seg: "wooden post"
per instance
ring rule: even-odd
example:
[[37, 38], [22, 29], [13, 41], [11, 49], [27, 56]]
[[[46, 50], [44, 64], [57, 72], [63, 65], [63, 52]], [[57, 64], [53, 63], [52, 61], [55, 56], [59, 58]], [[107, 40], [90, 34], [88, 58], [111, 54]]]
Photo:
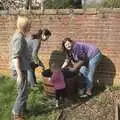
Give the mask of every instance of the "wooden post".
[[119, 101], [116, 101], [115, 106], [115, 120], [120, 120], [119, 115], [120, 114], [119, 111]]

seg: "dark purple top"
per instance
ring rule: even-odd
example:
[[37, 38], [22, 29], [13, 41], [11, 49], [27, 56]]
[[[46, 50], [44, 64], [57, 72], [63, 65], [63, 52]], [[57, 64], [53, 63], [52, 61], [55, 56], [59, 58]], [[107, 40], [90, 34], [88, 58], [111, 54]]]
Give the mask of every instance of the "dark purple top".
[[71, 52], [68, 54], [69, 58], [70, 56], [72, 60], [76, 61], [83, 60], [87, 57], [89, 59], [93, 58], [99, 51], [99, 49], [93, 44], [82, 42], [75, 42], [73, 45]]

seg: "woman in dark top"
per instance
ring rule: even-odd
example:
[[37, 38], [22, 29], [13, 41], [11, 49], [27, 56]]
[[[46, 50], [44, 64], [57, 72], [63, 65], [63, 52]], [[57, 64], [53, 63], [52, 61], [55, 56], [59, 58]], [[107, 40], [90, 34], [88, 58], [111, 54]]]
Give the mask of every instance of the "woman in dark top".
[[40, 30], [42, 29], [40, 29], [37, 33], [32, 35], [30, 39], [27, 39], [27, 41], [29, 52], [30, 64], [32, 68], [32, 71], [28, 71], [28, 81], [31, 87], [33, 87], [37, 84], [36, 80], [35, 69], [39, 66], [43, 67], [44, 70], [44, 65], [41, 60], [40, 60], [38, 56], [38, 52], [41, 46], [41, 41], [47, 41], [51, 35], [51, 32], [47, 29]]

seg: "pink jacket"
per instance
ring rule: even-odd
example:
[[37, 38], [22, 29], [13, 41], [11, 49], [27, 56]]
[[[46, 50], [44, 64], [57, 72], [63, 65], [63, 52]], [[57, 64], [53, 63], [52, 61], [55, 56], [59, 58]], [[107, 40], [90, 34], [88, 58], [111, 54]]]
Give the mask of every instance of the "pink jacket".
[[64, 89], [65, 87], [64, 77], [62, 72], [60, 71], [57, 71], [53, 72], [53, 73], [51, 77], [51, 81], [53, 84], [56, 90]]

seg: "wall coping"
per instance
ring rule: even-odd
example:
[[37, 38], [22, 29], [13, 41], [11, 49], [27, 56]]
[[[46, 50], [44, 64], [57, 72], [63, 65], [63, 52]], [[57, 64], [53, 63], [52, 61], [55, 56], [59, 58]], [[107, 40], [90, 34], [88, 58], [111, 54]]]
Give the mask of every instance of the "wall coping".
[[9, 10], [0, 10], [0, 16], [5, 15], [32, 15], [30, 14], [34, 15], [38, 15], [36, 14], [41, 15], [67, 15], [74, 14], [76, 15], [85, 14], [89, 15], [94, 14], [92, 15], [103, 13], [120, 13], [120, 8], [98, 8], [100, 9], [94, 8], [88, 8], [86, 9], [45, 9], [44, 11], [38, 10], [20, 10], [16, 11], [12, 10], [8, 11]]

